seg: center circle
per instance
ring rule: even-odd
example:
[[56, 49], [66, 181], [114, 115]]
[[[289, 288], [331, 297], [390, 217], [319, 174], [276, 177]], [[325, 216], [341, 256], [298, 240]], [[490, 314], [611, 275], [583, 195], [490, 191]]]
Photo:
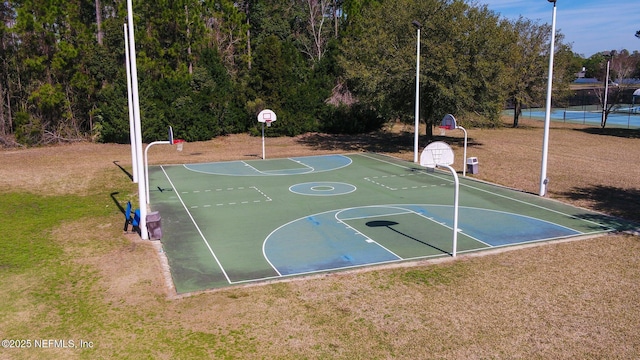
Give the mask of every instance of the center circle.
[[330, 196], [347, 194], [353, 192], [357, 189], [356, 186], [350, 184], [337, 182], [310, 182], [306, 183], [302, 183], [293, 185], [289, 187], [289, 191], [300, 195], [315, 196]]

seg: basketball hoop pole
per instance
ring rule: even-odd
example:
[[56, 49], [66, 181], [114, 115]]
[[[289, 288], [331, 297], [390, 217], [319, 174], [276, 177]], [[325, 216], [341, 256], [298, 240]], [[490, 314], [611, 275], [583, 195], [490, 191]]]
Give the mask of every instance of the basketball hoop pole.
[[165, 144], [171, 144], [171, 141], [156, 141], [147, 145], [145, 149], [144, 156], [145, 179], [146, 183], [146, 205], [150, 204], [149, 197], [149, 186], [148, 165], [148, 151], [150, 147], [154, 145]]
[[464, 127], [457, 125], [457, 122], [452, 114], [448, 114], [442, 119], [440, 127], [442, 129], [448, 130], [459, 129], [464, 132], [464, 139], [463, 162], [463, 177], [466, 177], [466, 171], [467, 151], [468, 135], [466, 130]]
[[437, 141], [430, 144], [424, 149], [420, 159], [420, 165], [429, 168], [434, 169], [439, 166], [446, 167], [452, 174], [455, 182], [454, 197], [453, 233], [452, 257], [456, 257], [457, 253], [458, 214], [459, 202], [459, 179], [454, 168], [449, 165], [454, 164], [454, 154], [450, 146], [446, 143]]
[[467, 151], [467, 141], [468, 137], [467, 132], [465, 128], [461, 126], [456, 126], [456, 129], [459, 129], [463, 131], [464, 133], [464, 141], [463, 160], [463, 177], [466, 177], [466, 171]]
[[454, 178], [455, 183], [454, 196], [454, 205], [453, 228], [453, 240], [452, 257], [456, 257], [457, 251], [457, 240], [458, 226], [459, 192], [459, 179], [455, 170], [451, 166], [447, 165], [438, 165], [448, 168], [452, 174]]
[[265, 125], [263, 121], [262, 123], [262, 158], [264, 161], [265, 157]]

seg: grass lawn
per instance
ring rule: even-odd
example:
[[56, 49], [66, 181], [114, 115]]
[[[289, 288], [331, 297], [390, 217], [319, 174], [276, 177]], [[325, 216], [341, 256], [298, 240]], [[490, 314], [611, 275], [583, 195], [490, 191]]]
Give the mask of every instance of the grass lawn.
[[[640, 236], [625, 234], [541, 244], [443, 260], [419, 262], [256, 285], [235, 287], [182, 297], [173, 294], [157, 252], [162, 251], [156, 242], [140, 240], [136, 234], [123, 234], [122, 205], [137, 198], [137, 187], [128, 177], [131, 167], [129, 146], [83, 143], [31, 149], [7, 149], [0, 151], [0, 287], [0, 338], [9, 340], [0, 349], [0, 359], [119, 359], [144, 358], [189, 359], [204, 358], [227, 359], [465, 359], [562, 358], [581, 359], [640, 358]], [[602, 130], [554, 123], [551, 130], [549, 162], [549, 197], [640, 223], [640, 132], [632, 130]], [[538, 192], [542, 136], [541, 122], [523, 120], [521, 128], [469, 129], [469, 156], [479, 157], [480, 173], [475, 177], [532, 193]], [[293, 138], [267, 138], [267, 151], [270, 158], [371, 150], [409, 160], [413, 159], [413, 130], [398, 126], [381, 132], [355, 136], [309, 134]], [[182, 153], [169, 146], [153, 147], [149, 162], [158, 164], [250, 159], [261, 157], [261, 140], [247, 135], [233, 135], [206, 142], [186, 144]], [[450, 130], [442, 139], [454, 147], [459, 164], [462, 157], [462, 134]]]

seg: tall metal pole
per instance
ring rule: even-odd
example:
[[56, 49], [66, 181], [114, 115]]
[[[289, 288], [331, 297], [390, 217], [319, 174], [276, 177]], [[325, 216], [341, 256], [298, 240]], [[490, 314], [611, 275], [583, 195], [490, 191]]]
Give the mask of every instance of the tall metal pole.
[[547, 0], [553, 3], [552, 25], [550, 47], [548, 80], [544, 129], [541, 170], [540, 181], [539, 196], [546, 196], [548, 182], [547, 173], [548, 152], [549, 132], [550, 123], [551, 103], [553, 75], [554, 52], [556, 19], [556, 0]]
[[420, 83], [419, 85], [420, 65], [420, 42], [421, 24], [417, 21], [413, 21], [412, 23], [417, 29], [417, 39], [416, 62], [416, 87], [415, 92], [416, 96], [415, 103], [415, 110], [414, 149], [414, 163], [418, 163], [419, 159], [419, 102], [420, 98], [419, 93]]
[[146, 221], [147, 210], [146, 191], [146, 180], [144, 172], [144, 167], [142, 146], [141, 123], [139, 102], [138, 83], [136, 59], [134, 27], [132, 3], [132, 0], [127, 0], [128, 22], [130, 61], [131, 75], [132, 95], [135, 125], [136, 139], [136, 151], [138, 162], [138, 188], [140, 215], [140, 224], [141, 238], [145, 240], [148, 239], [148, 235]]
[[132, 175], [134, 183], [138, 183], [138, 163], [136, 147], [136, 139], [135, 120], [133, 108], [133, 100], [131, 80], [131, 74], [129, 45], [128, 30], [127, 24], [125, 22], [124, 27], [125, 51], [126, 72], [127, 78], [128, 101], [130, 132], [131, 153], [132, 159]]
[[605, 89], [603, 106], [602, 110], [601, 127], [605, 127], [606, 114], [606, 110], [608, 99], [608, 89], [609, 79], [610, 65], [610, 61], [611, 55], [609, 55], [607, 59], [606, 75], [605, 84]]

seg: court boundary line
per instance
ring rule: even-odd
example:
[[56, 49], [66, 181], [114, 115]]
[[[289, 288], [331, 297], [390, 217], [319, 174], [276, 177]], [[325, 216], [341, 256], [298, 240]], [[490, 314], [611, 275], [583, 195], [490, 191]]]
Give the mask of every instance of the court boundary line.
[[[246, 160], [240, 160], [241, 163], [245, 164], [245, 166], [249, 167], [259, 174], [266, 176], [277, 176], [300, 175], [312, 173], [316, 170], [312, 167], [297, 161], [296, 161], [291, 158], [283, 158], [281, 159], [269, 159], [272, 160], [281, 160], [285, 159], [303, 166], [303, 167], [287, 169], [273, 170], [260, 170], [253, 166], [247, 163]], [[301, 170], [301, 172], [293, 172], [295, 170]], [[286, 172], [291, 169], [292, 173], [288, 173]], [[234, 176], [239, 176], [237, 175], [231, 175]], [[281, 173], [277, 173], [280, 171]]]
[[[259, 170], [247, 163], [248, 160], [234, 160], [217, 162], [168, 165], [166, 166], [183, 166], [186, 170], [198, 173], [210, 175], [229, 176], [245, 177], [246, 176], [283, 176], [300, 175], [338, 170], [350, 165], [354, 162], [348, 155], [342, 154], [326, 154], [324, 155], [316, 155], [297, 157], [278, 158], [270, 159], [268, 160], [281, 160], [286, 159], [304, 166], [296, 169], [303, 169], [305, 167], [311, 170], [309, 170], [297, 173], [272, 173]], [[253, 169], [257, 174], [237, 174], [212, 172], [190, 168], [189, 166], [194, 165], [223, 164], [230, 164], [233, 163], [240, 163]], [[296, 159], [307, 158], [335, 157], [336, 156], [347, 159], [347, 163], [333, 168], [317, 170], [315, 168]], [[271, 170], [274, 172], [283, 170]], [[255, 162], [259, 160], [251, 160]]]
[[229, 284], [233, 284], [230, 279], [228, 275], [218, 259], [200, 228], [185, 204], [175, 186], [166, 172], [164, 166], [160, 166], [167, 179], [173, 188], [175, 193], [190, 219], [191, 219], [196, 229], [200, 235], [205, 244], [209, 250], [213, 257], [226, 279]]

